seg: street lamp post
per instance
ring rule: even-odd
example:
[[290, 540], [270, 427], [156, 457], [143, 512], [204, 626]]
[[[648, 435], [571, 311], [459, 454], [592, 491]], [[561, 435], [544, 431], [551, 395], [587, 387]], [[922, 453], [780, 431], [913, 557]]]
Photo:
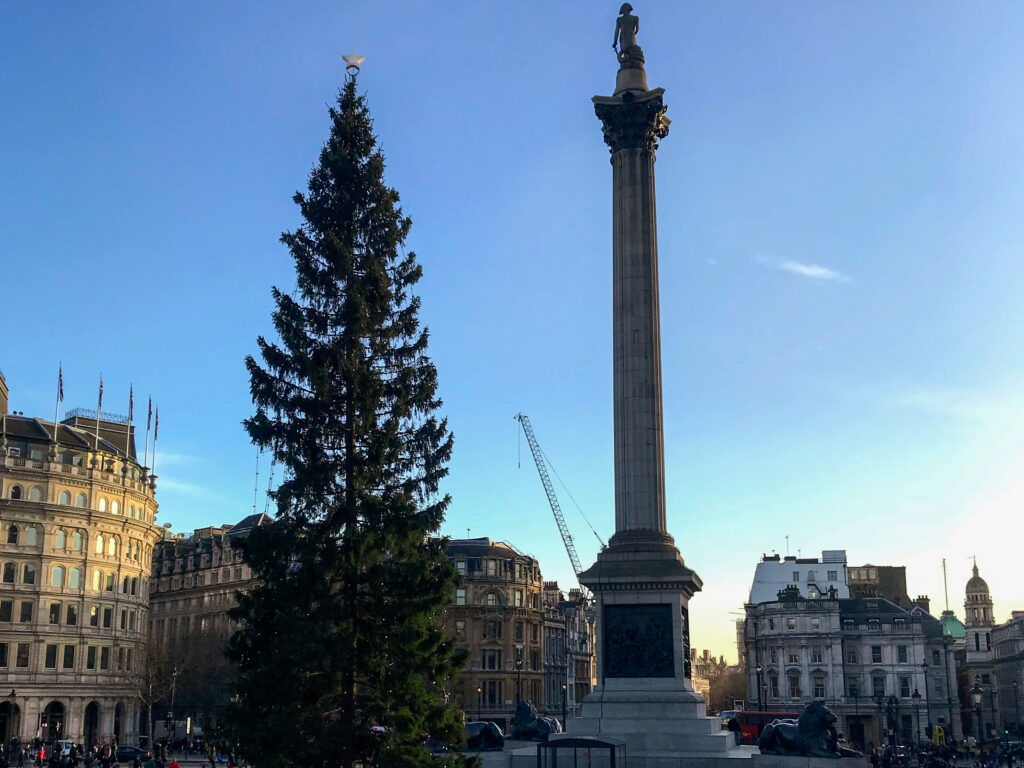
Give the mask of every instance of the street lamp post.
[[911, 696], [914, 703], [915, 725], [915, 741], [920, 745], [921, 739], [919, 708], [919, 704], [921, 697], [921, 695], [916, 687]]
[[[1014, 723], [1014, 735], [1019, 736], [1021, 732], [1021, 708], [1020, 703], [1017, 699], [1017, 681], [1014, 679], [1014, 713], [1017, 717], [1017, 719]], [[13, 695], [13, 690], [10, 691]]]
[[562, 698], [563, 730], [567, 730], [567, 685], [564, 681], [562, 684]]
[[520, 701], [522, 701], [521, 680], [523, 664], [523, 645], [515, 645], [516, 655], [515, 664], [517, 672], [516, 695], [516, 700], [517, 706]]
[[476, 691], [478, 695], [478, 721], [482, 721], [482, 687], [477, 685]]
[[970, 690], [975, 707], [978, 723], [978, 745], [980, 746], [984, 739], [984, 731], [982, 727], [982, 708], [981, 703], [983, 690], [980, 685], [980, 675], [975, 676], [974, 684]]
[[759, 711], [764, 711], [764, 703], [762, 699], [762, 675], [763, 669], [761, 665], [757, 664], [755, 668], [757, 682], [758, 702], [758, 707]]
[[931, 741], [934, 731], [930, 708], [930, 700], [928, 692], [928, 683], [927, 672], [929, 665], [926, 661], [922, 663], [924, 695], [927, 716], [926, 723], [926, 740]]
[[998, 726], [996, 713], [995, 696], [995, 690], [994, 686], [989, 686], [991, 716], [991, 721], [993, 730], [996, 730]]

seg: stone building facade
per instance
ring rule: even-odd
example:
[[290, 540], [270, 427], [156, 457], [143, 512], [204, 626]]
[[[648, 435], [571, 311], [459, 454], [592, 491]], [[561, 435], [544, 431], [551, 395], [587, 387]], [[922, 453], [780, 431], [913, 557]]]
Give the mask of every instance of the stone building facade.
[[511, 723], [518, 699], [530, 699], [541, 709], [546, 708], [545, 694], [543, 582], [538, 562], [503, 542], [495, 542], [487, 538], [449, 540], [447, 551], [462, 578], [456, 590], [454, 603], [445, 613], [446, 624], [458, 647], [468, 653], [467, 663], [452, 693], [468, 720], [490, 720], [505, 728]]
[[1021, 698], [1024, 693], [1024, 611], [1013, 611], [1008, 621], [992, 628], [991, 633], [994, 657], [994, 695], [997, 711], [997, 721], [1000, 728], [1019, 738], [1024, 732], [1021, 721]]
[[545, 678], [544, 695], [541, 702], [535, 702], [544, 713], [561, 719], [563, 714], [570, 718], [578, 714], [580, 702], [593, 688], [596, 682], [595, 651], [595, 622], [587, 600], [579, 589], [570, 590], [567, 597], [558, 587], [557, 582], [544, 582], [544, 664]]
[[97, 436], [96, 413], [74, 412], [60, 424], [9, 412], [7, 384], [0, 373], [0, 685], [11, 692], [0, 698], [0, 738], [67, 738], [83, 743], [117, 740], [133, 744], [140, 729], [140, 707], [137, 691], [147, 643], [149, 576], [153, 548], [163, 533], [157, 525], [156, 480], [137, 459], [133, 433], [126, 420], [102, 416]]
[[840, 726], [851, 742], [861, 745], [888, 742], [907, 743], [927, 736], [930, 722], [959, 739], [960, 731], [956, 708], [956, 668], [951, 639], [943, 636], [941, 623], [916, 606], [909, 611], [881, 598], [843, 599], [827, 598], [807, 599], [794, 590], [782, 590], [775, 601], [746, 605], [747, 699], [766, 711], [799, 712], [810, 699], [823, 700], [840, 718]]
[[190, 537], [180, 534], [165, 539], [157, 544], [153, 555], [149, 629], [152, 636], [171, 646], [193, 633], [211, 633], [226, 642], [235, 628], [226, 613], [235, 606], [235, 592], [248, 588], [252, 578], [249, 566], [243, 562], [241, 550], [231, 545], [254, 527], [267, 524], [271, 519], [265, 514], [253, 514], [233, 525], [196, 529]]

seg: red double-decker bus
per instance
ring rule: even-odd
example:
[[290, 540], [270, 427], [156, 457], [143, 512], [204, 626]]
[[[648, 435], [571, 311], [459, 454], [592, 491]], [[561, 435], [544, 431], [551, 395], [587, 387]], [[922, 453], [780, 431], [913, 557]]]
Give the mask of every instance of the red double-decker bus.
[[761, 732], [765, 726], [775, 720], [798, 719], [801, 713], [793, 712], [766, 712], [745, 710], [737, 713], [736, 718], [740, 726], [740, 739], [742, 744], [755, 745]]

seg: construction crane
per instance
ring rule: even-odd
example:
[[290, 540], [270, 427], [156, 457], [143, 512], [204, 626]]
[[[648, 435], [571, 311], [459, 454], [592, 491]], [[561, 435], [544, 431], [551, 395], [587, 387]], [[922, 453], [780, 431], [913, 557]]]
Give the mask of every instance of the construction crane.
[[[543, 455], [534, 433], [529, 419], [526, 414], [519, 412], [515, 417], [522, 427], [532, 454], [558, 528], [575, 574], [578, 581], [582, 568], [574, 544], [573, 538], [569, 530], [555, 493], [553, 485], [547, 470]], [[580, 586], [583, 593], [589, 598], [590, 594], [581, 582]]]

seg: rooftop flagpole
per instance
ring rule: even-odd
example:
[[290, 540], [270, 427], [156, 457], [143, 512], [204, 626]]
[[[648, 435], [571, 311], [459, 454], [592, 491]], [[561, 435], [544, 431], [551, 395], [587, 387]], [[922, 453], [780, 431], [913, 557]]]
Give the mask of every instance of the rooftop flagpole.
[[151, 425], [152, 424], [153, 410], [152, 399], [150, 395], [148, 399], [148, 403], [147, 426], [143, 467], [147, 466], [149, 454], [149, 440]]
[[57, 445], [58, 441], [57, 435], [58, 431], [59, 408], [60, 404], [63, 400], [63, 387], [62, 364], [61, 362], [59, 365], [59, 371], [57, 393], [55, 408], [54, 428], [53, 439], [54, 444]]
[[95, 433], [94, 440], [94, 452], [98, 452], [99, 426], [102, 408], [103, 389], [104, 391], [102, 374], [101, 372], [99, 387], [97, 412], [96, 413]]

